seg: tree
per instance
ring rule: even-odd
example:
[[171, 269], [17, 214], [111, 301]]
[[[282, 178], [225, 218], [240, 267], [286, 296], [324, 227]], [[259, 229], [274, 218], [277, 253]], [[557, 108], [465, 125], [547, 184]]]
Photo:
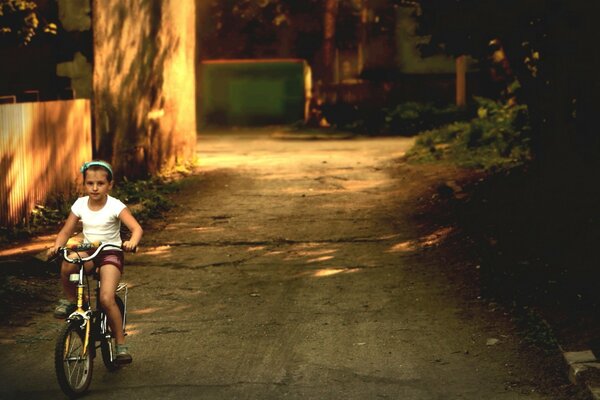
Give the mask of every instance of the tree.
[[347, 48], [356, 47], [359, 41], [360, 3], [355, 0], [299, 0], [295, 1], [273, 0], [211, 0], [199, 17], [199, 36], [203, 59], [234, 58], [270, 58], [290, 57], [306, 59], [313, 68], [316, 80], [332, 82], [336, 48]]
[[136, 0], [105, 0], [93, 2], [94, 58], [93, 90], [94, 94], [94, 151], [97, 156], [113, 163], [119, 177], [138, 178], [155, 174], [180, 162], [188, 161], [194, 157], [196, 140], [194, 55], [195, 47], [195, 14], [194, 3], [171, 0], [140, 2]]
[[292, 2], [279, 0], [213, 0], [202, 6], [204, 10], [198, 15], [199, 45], [202, 50], [201, 58], [206, 59], [296, 57], [304, 58], [312, 61], [319, 47], [322, 29], [321, 18], [315, 18], [315, 13], [320, 14], [322, 7], [319, 0], [300, 0]]
[[0, 0], [0, 37], [8, 38], [13, 42], [23, 45], [29, 44], [35, 35], [40, 31], [49, 34], [56, 34], [57, 28], [56, 23], [47, 22], [37, 12], [37, 5], [34, 1], [18, 0]]
[[596, 41], [598, 34], [594, 2], [583, 0], [508, 0], [500, 3], [492, 0], [458, 0], [451, 2], [443, 2], [432, 0], [419, 0], [419, 32], [431, 36], [430, 44], [423, 48], [424, 54], [441, 49], [452, 55], [469, 54], [479, 59], [482, 65], [486, 66], [489, 54], [489, 44], [493, 39], [501, 42], [511, 67], [521, 87], [517, 95], [519, 100], [527, 104], [534, 129], [534, 149], [540, 162], [555, 172], [571, 163], [589, 168], [597, 158], [597, 153], [600, 149], [600, 137], [595, 130], [594, 104], [598, 104], [598, 47]]

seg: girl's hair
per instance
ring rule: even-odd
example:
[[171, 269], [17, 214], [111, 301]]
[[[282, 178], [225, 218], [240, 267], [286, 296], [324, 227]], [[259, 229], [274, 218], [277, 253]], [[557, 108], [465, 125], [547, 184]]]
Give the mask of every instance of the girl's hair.
[[107, 178], [108, 182], [111, 182], [113, 178], [113, 173], [112, 168], [110, 164], [104, 161], [100, 160], [96, 160], [88, 162], [83, 164], [80, 170], [85, 180], [87, 170], [98, 171], [103, 171], [107, 172]]

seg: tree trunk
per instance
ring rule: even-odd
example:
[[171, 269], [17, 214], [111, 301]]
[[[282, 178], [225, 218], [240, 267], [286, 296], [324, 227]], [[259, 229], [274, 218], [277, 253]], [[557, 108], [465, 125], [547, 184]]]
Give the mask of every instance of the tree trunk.
[[335, 44], [335, 38], [336, 24], [338, 9], [338, 0], [326, 0], [325, 3], [324, 19], [323, 40], [321, 55], [321, 79], [325, 84], [332, 83], [334, 78], [335, 54], [336, 49]]
[[93, 2], [94, 59], [93, 87], [94, 91], [94, 124], [95, 132], [94, 155], [112, 163], [118, 177], [139, 178], [158, 173], [162, 170], [193, 158], [196, 138], [195, 111], [195, 11], [193, 2], [181, 2], [174, 0], [106, 0]]

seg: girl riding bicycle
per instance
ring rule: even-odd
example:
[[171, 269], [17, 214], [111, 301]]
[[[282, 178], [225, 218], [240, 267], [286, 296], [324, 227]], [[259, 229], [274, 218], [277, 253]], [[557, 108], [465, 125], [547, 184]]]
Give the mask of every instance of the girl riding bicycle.
[[[82, 220], [84, 241], [90, 243], [98, 242], [115, 244], [126, 251], [134, 251], [138, 245], [143, 233], [142, 228], [125, 204], [108, 194], [113, 186], [113, 174], [112, 167], [104, 161], [93, 161], [83, 164], [82, 169], [84, 190], [87, 195], [76, 200], [64, 225], [59, 232], [53, 245], [48, 251], [48, 256], [54, 256], [66, 243], [76, 230], [78, 222]], [[122, 326], [122, 317], [115, 300], [115, 292], [123, 271], [124, 261], [123, 250], [103, 250], [96, 258], [85, 266], [86, 272], [97, 270], [101, 284], [100, 291], [100, 302], [108, 317], [108, 321], [116, 341], [116, 360], [120, 363], [130, 363], [132, 358], [125, 343], [125, 339]], [[56, 317], [65, 318], [75, 309], [76, 285], [69, 281], [70, 274], [77, 273], [78, 266], [62, 261], [60, 278], [66, 298], [59, 301], [54, 313]], [[131, 231], [130, 239], [122, 242], [120, 235], [121, 222]], [[80, 252], [81, 257], [88, 256]]]

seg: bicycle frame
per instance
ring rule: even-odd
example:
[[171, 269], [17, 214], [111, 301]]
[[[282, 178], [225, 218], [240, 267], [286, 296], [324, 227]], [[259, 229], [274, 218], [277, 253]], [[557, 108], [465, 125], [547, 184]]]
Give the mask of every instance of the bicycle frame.
[[[118, 247], [110, 244], [101, 244], [92, 255], [84, 258], [80, 257], [78, 253], [76, 258], [71, 258], [66, 254], [70, 250], [66, 248], [63, 249], [63, 259], [70, 263], [79, 265], [79, 272], [75, 274], [71, 274], [69, 278], [71, 282], [77, 283], [76, 296], [76, 309], [67, 317], [67, 322], [71, 322], [81, 320], [81, 328], [85, 330], [84, 355], [87, 354], [88, 349], [93, 349], [93, 356], [95, 356], [95, 350], [97, 346], [89, 346], [91, 340], [95, 341], [103, 338], [110, 339], [108, 321], [106, 313], [101, 309], [99, 299], [99, 293], [101, 284], [98, 276], [95, 293], [96, 301], [96, 306], [94, 310], [90, 307], [85, 311], [84, 306], [85, 288], [88, 287], [88, 300], [89, 302], [90, 292], [88, 278], [85, 272], [85, 263], [93, 259], [106, 247]], [[128, 287], [126, 283], [119, 283], [115, 293], [124, 292], [124, 308], [122, 318], [122, 327], [124, 335], [126, 335], [126, 315], [128, 292]], [[96, 318], [100, 318], [98, 326], [99, 332], [92, 331], [92, 323]]]

